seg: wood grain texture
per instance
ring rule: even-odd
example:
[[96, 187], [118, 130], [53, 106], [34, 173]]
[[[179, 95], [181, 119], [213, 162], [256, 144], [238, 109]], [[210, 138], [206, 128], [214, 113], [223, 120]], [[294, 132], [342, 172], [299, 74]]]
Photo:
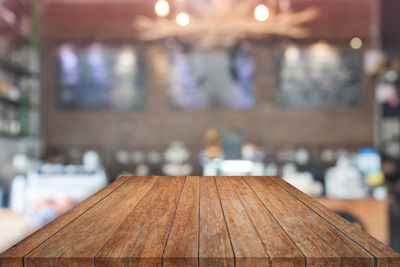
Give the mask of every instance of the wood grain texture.
[[219, 189], [219, 193], [227, 221], [228, 228], [230, 231], [233, 245], [236, 257], [236, 262], [238, 266], [262, 266], [279, 264], [281, 266], [300, 266], [304, 265], [305, 260], [303, 255], [290, 238], [269, 212], [262, 204], [247, 185], [243, 181], [241, 177], [217, 177], [216, 182]]
[[82, 203], [72, 210], [38, 231], [0, 255], [0, 266], [217, 266], [396, 266], [400, 266], [400, 255], [277, 177], [124, 177]]
[[63, 214], [34, 233], [1, 254], [0, 255], [0, 267], [15, 266], [22, 266], [23, 262], [23, 257], [25, 256], [36, 247], [48, 239], [65, 226], [77, 218], [119, 187], [128, 181], [130, 177], [125, 176], [118, 179], [105, 188], [101, 190], [69, 211]]
[[96, 257], [95, 262], [96, 266], [125, 266], [125, 264], [139, 266], [160, 266], [163, 252], [165, 247], [168, 235], [185, 179], [185, 177], [165, 177], [158, 181], [148, 195], [146, 195], [135, 209], [130, 213], [126, 219], [105, 244]]
[[294, 187], [279, 177], [267, 177], [270, 179], [280, 185], [297, 199], [303, 203], [317, 214], [327, 221], [356, 242], [361, 246], [372, 254], [375, 258], [378, 266], [400, 266], [400, 254], [396, 252], [392, 249], [365, 232], [340, 216], [322, 205], [304, 193]]
[[128, 215], [126, 211], [132, 210], [138, 203], [151, 187], [158, 179], [158, 177], [138, 177], [135, 179], [131, 179], [122, 186], [115, 190], [108, 198], [104, 199], [91, 209], [51, 237], [49, 240], [38, 247], [32, 252], [25, 257], [25, 266], [42, 266], [46, 263], [50, 263], [55, 266], [66, 265], [87, 266], [93, 264], [93, 258], [107, 240], [110, 232], [114, 232]]
[[[263, 203], [275, 216], [282, 226], [289, 234], [307, 258], [307, 264], [318, 266], [335, 265], [340, 264], [356, 266], [374, 266], [373, 257], [351, 240], [341, 233], [331, 225], [322, 219], [319, 215], [308, 209], [305, 205], [298, 201], [289, 194], [279, 185], [267, 178], [261, 177], [245, 177], [246, 182], [251, 186], [254, 191]], [[337, 255], [333, 261], [332, 259], [332, 252]], [[324, 251], [317, 251], [321, 249], [322, 247]]]
[[198, 266], [199, 227], [199, 177], [187, 177], [185, 183], [178, 206], [169, 235], [169, 236], [163, 257], [163, 266]]
[[[389, 244], [390, 238], [390, 202], [389, 198], [382, 200], [377, 200], [372, 197], [357, 199], [333, 199], [325, 197], [312, 198], [324, 206], [334, 211], [346, 212], [352, 215], [361, 222], [364, 230], [373, 237], [387, 245]], [[375, 216], [371, 216], [372, 213]]]
[[200, 244], [199, 249], [199, 266], [234, 266], [234, 254], [224, 216], [218, 195], [217, 188], [213, 177], [204, 177], [200, 177], [200, 227], [199, 240]]

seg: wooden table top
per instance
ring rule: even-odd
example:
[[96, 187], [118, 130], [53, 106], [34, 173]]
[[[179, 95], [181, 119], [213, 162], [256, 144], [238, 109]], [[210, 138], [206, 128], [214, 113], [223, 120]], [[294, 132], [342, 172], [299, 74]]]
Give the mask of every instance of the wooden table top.
[[400, 266], [400, 255], [390, 248], [293, 187], [278, 177], [196, 177], [123, 177], [108, 186], [0, 255], [0, 266], [162, 266], [268, 266], [272, 265], [297, 266]]

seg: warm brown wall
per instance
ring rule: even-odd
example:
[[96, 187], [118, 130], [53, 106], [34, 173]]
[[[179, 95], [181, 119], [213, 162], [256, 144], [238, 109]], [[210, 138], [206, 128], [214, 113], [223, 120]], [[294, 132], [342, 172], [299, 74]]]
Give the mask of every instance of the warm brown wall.
[[[254, 49], [257, 61], [257, 68], [255, 89], [257, 97], [257, 108], [242, 112], [223, 110], [193, 111], [179, 111], [171, 109], [168, 105], [165, 81], [166, 58], [161, 45], [147, 46], [146, 56], [148, 60], [146, 68], [146, 108], [142, 111], [67, 111], [59, 110], [56, 105], [56, 90], [54, 80], [54, 59], [53, 51], [57, 41], [70, 39], [85, 40], [132, 40], [135, 35], [131, 26], [134, 15], [144, 12], [152, 13], [151, 3], [121, 1], [118, 5], [115, 1], [107, 1], [72, 4], [52, 0], [44, 8], [44, 57], [43, 66], [45, 94], [45, 103], [44, 126], [46, 152], [72, 146], [86, 148], [93, 147], [108, 151], [123, 147], [130, 149], [135, 148], [164, 148], [169, 141], [177, 139], [183, 141], [196, 150], [201, 147], [202, 137], [205, 130], [211, 127], [222, 129], [230, 127], [237, 127], [243, 130], [246, 140], [266, 144], [320, 147], [328, 146], [356, 148], [373, 144], [373, 97], [369, 79], [365, 78], [363, 84], [363, 103], [359, 108], [304, 110], [289, 110], [281, 109], [275, 105], [274, 98], [276, 75], [275, 54], [280, 48], [276, 45], [257, 45]], [[293, 5], [301, 8], [313, 3], [322, 9], [321, 20], [310, 25], [314, 34], [312, 39], [317, 40], [323, 38], [333, 43], [347, 44], [351, 36], [362, 36], [368, 44], [376, 38], [374, 31], [376, 24], [376, 0], [295, 0]]]
[[384, 0], [381, 4], [381, 21], [382, 41], [382, 45], [383, 49], [391, 51], [396, 51], [398, 55], [400, 48], [400, 20], [398, 16], [400, 8], [400, 1], [396, 0]]

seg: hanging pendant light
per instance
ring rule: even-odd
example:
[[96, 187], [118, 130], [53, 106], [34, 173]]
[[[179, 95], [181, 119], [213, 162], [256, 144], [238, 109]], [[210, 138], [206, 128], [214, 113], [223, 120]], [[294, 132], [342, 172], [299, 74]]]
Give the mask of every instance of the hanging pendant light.
[[176, 17], [176, 23], [180, 26], [184, 27], [188, 25], [190, 22], [190, 18], [188, 14], [184, 12], [180, 12]]
[[156, 14], [161, 17], [164, 17], [168, 15], [170, 10], [169, 3], [165, 0], [158, 0], [155, 5], [154, 8]]
[[267, 20], [269, 16], [269, 10], [267, 6], [263, 4], [258, 4], [254, 10], [254, 15], [255, 19], [261, 22]]

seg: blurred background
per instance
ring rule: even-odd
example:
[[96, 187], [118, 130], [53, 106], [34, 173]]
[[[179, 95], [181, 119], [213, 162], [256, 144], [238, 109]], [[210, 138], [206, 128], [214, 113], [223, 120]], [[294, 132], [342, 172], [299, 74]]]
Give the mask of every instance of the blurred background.
[[394, 0], [74, 0], [0, 0], [0, 252], [123, 175], [278, 175], [396, 250], [400, 252], [400, 19], [400, 1]]

